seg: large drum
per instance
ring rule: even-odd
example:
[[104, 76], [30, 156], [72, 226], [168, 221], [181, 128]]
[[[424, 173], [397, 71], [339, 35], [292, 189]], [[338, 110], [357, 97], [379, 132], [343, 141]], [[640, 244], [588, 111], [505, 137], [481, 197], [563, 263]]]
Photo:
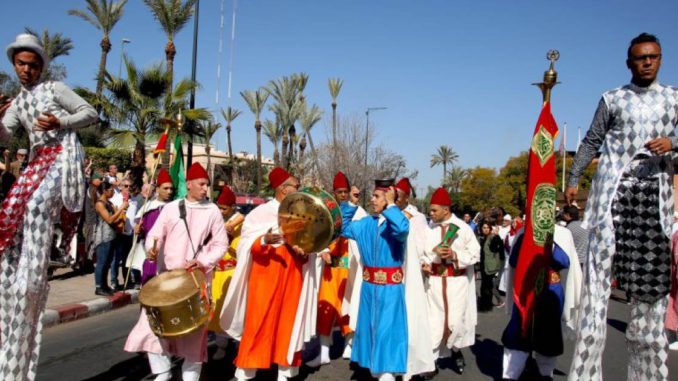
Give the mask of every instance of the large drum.
[[203, 326], [209, 319], [211, 314], [209, 297], [207, 292], [205, 274], [199, 269], [194, 269], [189, 272], [182, 268], [162, 273], [152, 279], [145, 284], [139, 295], [139, 302], [145, 308], [151, 329], [157, 336], [170, 338], [185, 335], [195, 331]]
[[331, 241], [338, 237], [341, 231], [342, 221], [341, 211], [337, 202], [329, 193], [317, 187], [308, 187], [284, 197], [279, 207], [279, 224], [285, 240], [289, 245], [297, 245], [307, 253], [319, 252], [327, 247]]

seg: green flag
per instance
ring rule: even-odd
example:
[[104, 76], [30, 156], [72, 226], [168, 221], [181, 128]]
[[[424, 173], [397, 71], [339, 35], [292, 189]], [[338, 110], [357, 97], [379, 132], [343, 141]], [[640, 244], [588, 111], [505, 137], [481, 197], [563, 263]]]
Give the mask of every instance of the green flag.
[[183, 153], [181, 139], [180, 135], [176, 135], [174, 143], [175, 159], [170, 169], [170, 173], [175, 191], [175, 199], [182, 199], [186, 197], [187, 192], [183, 159]]

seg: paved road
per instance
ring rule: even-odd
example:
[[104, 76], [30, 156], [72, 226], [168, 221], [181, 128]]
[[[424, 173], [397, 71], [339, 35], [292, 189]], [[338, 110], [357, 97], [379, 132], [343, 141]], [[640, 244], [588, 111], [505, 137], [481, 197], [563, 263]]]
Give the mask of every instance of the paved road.
[[[138, 304], [101, 315], [49, 328], [44, 332], [42, 352], [38, 369], [38, 380], [152, 380], [145, 358], [141, 355], [127, 353], [122, 350], [127, 334], [138, 318]], [[458, 374], [444, 363], [435, 380], [500, 380], [502, 348], [499, 338], [508, 318], [502, 309], [479, 315], [478, 335], [476, 345], [463, 350], [468, 365], [463, 375]], [[611, 301], [608, 325], [608, 348], [604, 356], [605, 380], [624, 380], [626, 376], [627, 357], [623, 335], [628, 307], [622, 303]], [[368, 374], [362, 369], [352, 366], [345, 360], [338, 359], [316, 371], [304, 367], [298, 380], [370, 380]], [[234, 370], [232, 360], [235, 354], [232, 347], [226, 360], [209, 362], [204, 368], [201, 380], [206, 381], [232, 379]], [[572, 354], [572, 343], [567, 342], [565, 353], [558, 361], [555, 380], [565, 380]], [[672, 351], [669, 361], [673, 379], [678, 379], [678, 352]], [[256, 380], [274, 380], [275, 372], [263, 372]], [[179, 363], [175, 362], [175, 379], [180, 379]], [[331, 354], [334, 359], [341, 355], [337, 346]]]

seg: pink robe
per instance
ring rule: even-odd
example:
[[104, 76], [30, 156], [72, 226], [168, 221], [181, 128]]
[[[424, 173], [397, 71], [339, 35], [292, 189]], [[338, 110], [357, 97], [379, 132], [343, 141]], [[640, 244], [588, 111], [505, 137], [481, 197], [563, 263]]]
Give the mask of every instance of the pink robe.
[[672, 253], [673, 257], [672, 266], [672, 286], [670, 294], [665, 323], [666, 329], [674, 331], [678, 331], [678, 284], [677, 280], [678, 276], [677, 272], [678, 268], [678, 232], [673, 234], [672, 245]]
[[[212, 275], [212, 269], [223, 256], [228, 247], [228, 238], [224, 227], [223, 218], [216, 205], [207, 201], [198, 203], [192, 203], [186, 200], [187, 222], [190, 230], [190, 234], [195, 250], [211, 233], [211, 239], [198, 253], [197, 258], [199, 265], [205, 272], [209, 281]], [[173, 201], [165, 206], [153, 227], [147, 235], [145, 243], [147, 251], [151, 249], [155, 240], [160, 251], [158, 262], [161, 271], [183, 268], [187, 262], [193, 258], [193, 253], [184, 222], [179, 217], [178, 201]], [[145, 311], [142, 307], [140, 319], [130, 333], [124, 348], [128, 352], [144, 352], [172, 354], [182, 357], [191, 362], [203, 362], [207, 360], [207, 327], [191, 334], [173, 339], [160, 339], [152, 332]]]

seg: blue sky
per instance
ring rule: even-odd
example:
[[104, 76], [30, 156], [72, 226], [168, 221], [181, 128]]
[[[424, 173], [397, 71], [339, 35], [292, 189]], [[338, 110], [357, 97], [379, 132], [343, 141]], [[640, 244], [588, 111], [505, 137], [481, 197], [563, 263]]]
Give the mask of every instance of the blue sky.
[[[601, 93], [629, 81], [624, 61], [629, 40], [644, 30], [659, 35], [664, 52], [661, 82], [678, 85], [678, 33], [674, 22], [678, 11], [677, 1], [451, 1], [359, 0], [343, 1], [299, 0], [242, 0], [238, 1], [231, 105], [244, 111], [235, 124], [232, 137], [235, 150], [256, 151], [253, 117], [237, 92], [258, 87], [280, 76], [302, 71], [311, 75], [306, 97], [326, 110], [326, 116], [315, 129], [315, 140], [324, 141], [331, 118], [331, 102], [326, 79], [337, 76], [345, 80], [337, 106], [340, 115], [364, 117], [366, 107], [385, 106], [389, 109], [371, 114], [370, 125], [378, 131], [377, 140], [405, 156], [409, 167], [420, 171], [415, 185], [420, 189], [439, 184], [442, 168], [428, 168], [431, 155], [442, 143], [452, 146], [458, 153], [461, 167], [486, 166], [500, 168], [510, 157], [528, 148], [541, 102], [539, 90], [529, 84], [540, 81], [547, 66], [545, 55], [548, 49], [558, 49], [562, 55], [556, 66], [561, 83], [553, 90], [553, 113], [560, 126], [568, 125], [568, 149], [574, 149], [578, 125], [585, 133]], [[73, 39], [74, 48], [69, 56], [58, 58], [68, 69], [67, 84], [93, 87], [100, 54], [100, 32], [85, 22], [66, 14], [68, 9], [86, 7], [83, 0], [3, 1], [3, 27], [0, 31], [0, 44], [6, 47], [25, 26], [59, 32]], [[226, 79], [233, 0], [225, 0], [224, 56], [218, 55], [221, 0], [202, 0], [200, 6], [199, 52], [197, 78], [203, 87], [197, 95], [197, 105], [215, 110], [227, 106]], [[165, 36], [141, 0], [129, 0], [123, 19], [112, 32], [113, 49], [108, 57], [108, 70], [117, 74], [122, 37], [132, 40], [124, 50], [139, 66], [164, 61]], [[193, 22], [176, 37], [175, 77], [190, 77]], [[215, 104], [218, 60], [223, 64], [219, 105]], [[225, 150], [225, 132], [220, 132], [215, 142], [219, 149]], [[264, 139], [264, 154], [271, 156], [273, 147]], [[10, 71], [9, 61], [0, 59], [0, 70]]]

